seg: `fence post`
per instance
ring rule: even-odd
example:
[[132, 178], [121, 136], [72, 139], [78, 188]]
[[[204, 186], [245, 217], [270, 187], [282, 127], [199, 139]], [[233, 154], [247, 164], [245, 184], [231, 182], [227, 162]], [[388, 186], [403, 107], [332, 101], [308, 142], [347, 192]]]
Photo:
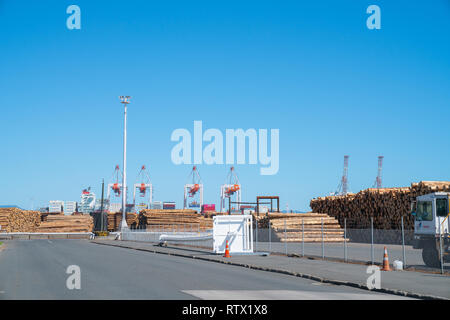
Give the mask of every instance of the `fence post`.
[[344, 260], [346, 263], [348, 259], [347, 258], [347, 235], [346, 222], [346, 218], [344, 218]]
[[374, 265], [374, 249], [373, 232], [373, 217], [371, 217], [371, 255], [372, 265]]
[[256, 225], [255, 232], [256, 230], [255, 239], [256, 243], [255, 244], [255, 248], [257, 252], [258, 250], [258, 221], [259, 220], [255, 219]]
[[324, 227], [323, 218], [321, 218], [321, 223], [322, 239], [322, 258], [323, 260], [325, 255], [324, 248]]
[[287, 230], [286, 221], [286, 217], [284, 220], [284, 225], [285, 241], [285, 252], [286, 256], [288, 254], [287, 245]]
[[444, 269], [443, 262], [443, 256], [442, 239], [441, 224], [439, 220], [439, 250], [440, 260], [441, 270], [441, 274], [445, 274], [444, 273], [443, 267]]
[[304, 219], [302, 219], [302, 254], [303, 258], [305, 256], [304, 247]]
[[269, 218], [268, 217], [269, 231], [269, 252], [271, 252], [271, 223]]
[[404, 224], [403, 215], [401, 218], [401, 222], [402, 240], [402, 244], [403, 262], [403, 266], [405, 270], [406, 268], [406, 260], [405, 245], [404, 228]]

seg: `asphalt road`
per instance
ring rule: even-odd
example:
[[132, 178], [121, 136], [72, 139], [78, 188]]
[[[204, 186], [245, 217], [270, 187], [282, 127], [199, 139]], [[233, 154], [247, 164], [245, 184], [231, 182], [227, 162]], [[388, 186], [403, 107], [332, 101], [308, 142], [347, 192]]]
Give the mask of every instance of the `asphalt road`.
[[[6, 246], [0, 252], [0, 299], [182, 299], [305, 299], [400, 299], [400, 297], [367, 291], [350, 287], [325, 284], [285, 275], [202, 261], [114, 247], [100, 246], [85, 240], [13, 240], [5, 242]], [[65, 272], [70, 265], [79, 265], [81, 289], [69, 290], [65, 284], [70, 275]]]

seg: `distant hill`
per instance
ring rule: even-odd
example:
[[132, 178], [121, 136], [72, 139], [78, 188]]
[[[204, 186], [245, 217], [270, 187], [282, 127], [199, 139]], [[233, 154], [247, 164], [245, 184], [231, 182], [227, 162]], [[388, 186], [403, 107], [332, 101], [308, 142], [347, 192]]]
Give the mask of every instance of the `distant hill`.
[[17, 208], [23, 210], [23, 209], [16, 205], [0, 205], [0, 208]]

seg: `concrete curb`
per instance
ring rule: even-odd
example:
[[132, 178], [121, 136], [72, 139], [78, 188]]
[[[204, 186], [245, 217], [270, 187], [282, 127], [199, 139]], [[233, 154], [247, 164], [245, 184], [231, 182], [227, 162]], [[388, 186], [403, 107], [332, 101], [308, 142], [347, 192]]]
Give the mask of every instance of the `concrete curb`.
[[236, 263], [238, 262], [225, 261], [192, 255], [160, 251], [156, 249], [150, 249], [134, 248], [130, 246], [119, 244], [111, 244], [91, 241], [91, 243], [113, 247], [117, 247], [160, 254], [163, 254], [171, 256], [182, 257], [204, 261], [213, 262], [230, 265], [242, 267], [255, 270], [264, 271], [288, 275], [302, 278], [323, 283], [327, 283], [335, 285], [342, 285], [362, 289], [373, 292], [377, 292], [424, 300], [449, 300], [449, 299], [437, 296], [417, 293], [394, 289], [385, 288], [377, 289], [370, 289], [365, 285], [355, 282], [336, 280], [323, 278], [309, 274], [298, 273], [291, 271], [279, 269], [261, 267], [248, 264]]

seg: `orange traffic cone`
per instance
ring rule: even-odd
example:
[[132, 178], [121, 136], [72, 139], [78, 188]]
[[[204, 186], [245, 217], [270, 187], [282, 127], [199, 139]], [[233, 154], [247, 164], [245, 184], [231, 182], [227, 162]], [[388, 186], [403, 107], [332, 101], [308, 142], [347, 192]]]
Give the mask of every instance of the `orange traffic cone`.
[[389, 263], [387, 251], [386, 246], [384, 248], [383, 266], [384, 267], [380, 270], [383, 271], [393, 271], [390, 268]]
[[223, 257], [227, 258], [231, 258], [231, 256], [229, 250], [228, 240], [227, 239], [226, 244], [225, 253]]

